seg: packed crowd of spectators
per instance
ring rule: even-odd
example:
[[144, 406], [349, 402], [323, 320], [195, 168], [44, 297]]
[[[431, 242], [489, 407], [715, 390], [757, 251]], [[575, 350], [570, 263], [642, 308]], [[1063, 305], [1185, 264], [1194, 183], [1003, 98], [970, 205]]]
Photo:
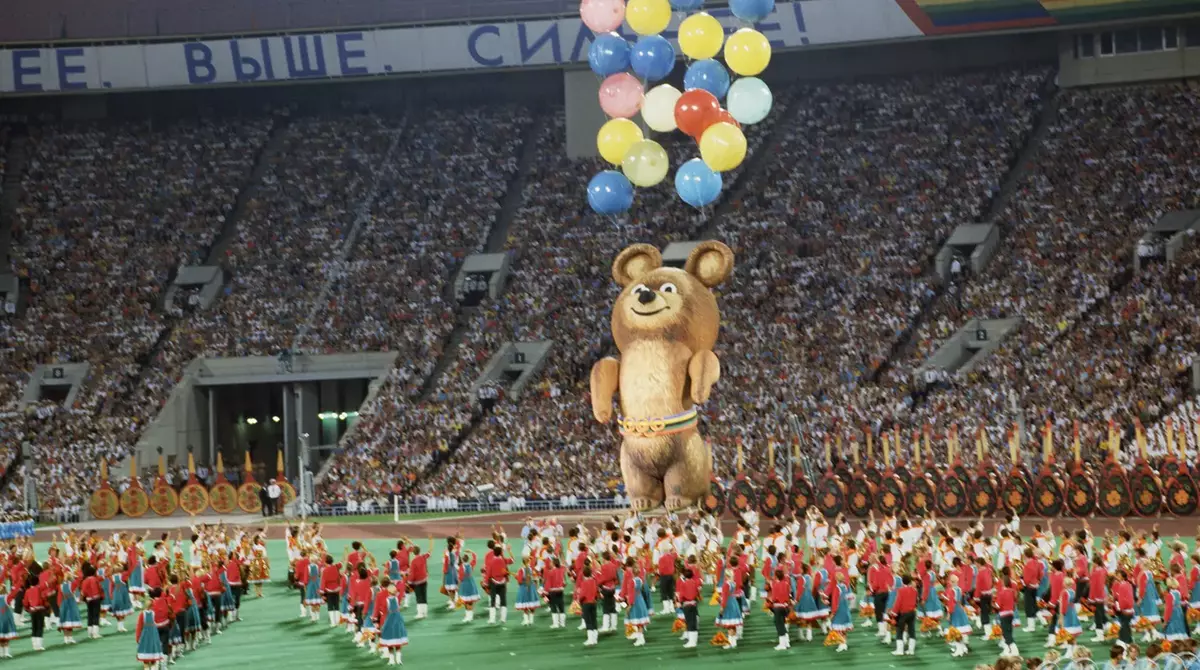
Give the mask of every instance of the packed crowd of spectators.
[[[1129, 263], [1140, 235], [1164, 212], [1196, 206], [1197, 95], [1177, 86], [1059, 93], [1057, 119], [1002, 210], [991, 208], [1046, 103], [1048, 70], [1013, 70], [802, 86], [778, 91], [775, 115], [747, 131], [756, 172], [727, 174], [721, 202], [698, 212], [679, 201], [671, 184], [640, 190], [628, 216], [602, 217], [589, 211], [582, 193], [601, 163], [565, 157], [565, 112], [538, 113], [514, 105], [444, 110], [405, 117], [359, 112], [281, 119], [33, 127], [15, 228], [14, 271], [29, 281], [31, 296], [24, 316], [0, 320], [0, 350], [11, 355], [0, 382], [0, 444], [26, 443], [46, 508], [69, 510], [90, 493], [96, 459], [122, 460], [195, 357], [390, 351], [399, 357], [340, 444], [318, 492], [321, 502], [364, 501], [402, 492], [435, 498], [508, 498], [610, 497], [621, 488], [615, 429], [595, 423], [587, 398], [589, 370], [598, 357], [617, 353], [609, 335], [613, 257], [631, 242], [664, 245], [705, 235], [727, 242], [737, 257], [733, 278], [720, 288], [722, 377], [701, 419], [719, 475], [731, 476], [740, 444], [748, 471], [766, 471], [766, 444], [775, 443], [779, 473], [798, 436], [805, 459], [819, 459], [823, 440], [900, 425], [906, 453], [913, 428], [931, 424], [937, 445], [954, 424], [968, 452], [975, 426], [986, 424], [992, 446], [1001, 454], [1007, 427], [1020, 415], [1032, 435], [1049, 418], [1065, 441], [1072, 420], [1083, 419], [1088, 442], [1098, 441], [1108, 418], [1143, 421], [1156, 449], [1163, 439], [1161, 417], [1194, 423], [1186, 373], [1198, 353], [1200, 244], [1190, 243], [1171, 265], [1152, 257], [1135, 273]], [[917, 383], [918, 368], [942, 342], [973, 317], [1023, 317], [1017, 333], [970, 375], [934, 374], [929, 385]], [[174, 268], [206, 262], [255, 163], [274, 132], [265, 172], [219, 250], [227, 291], [205, 310], [186, 299], [162, 306], [160, 297]], [[962, 277], [949, 297], [930, 270], [934, 256], [956, 225], [990, 219], [1005, 228], [998, 254], [979, 276]], [[498, 223], [509, 223], [503, 247], [513, 260], [505, 291], [473, 308], [457, 306], [452, 283], [465, 256], [481, 251]], [[500, 381], [484, 404], [475, 387], [489, 360], [507, 341], [554, 341], [546, 366], [518, 395]], [[90, 363], [89, 377], [73, 406], [44, 402], [16, 410], [32, 367], [50, 361]], [[694, 142], [663, 136], [674, 167], [695, 154]], [[444, 349], [457, 320], [465, 333], [452, 354]], [[19, 497], [20, 477], [8, 476], [4, 499]], [[519, 175], [526, 141], [533, 158]], [[516, 195], [510, 221], [502, 206]]]
[[1192, 242], [1172, 265], [1148, 257], [1141, 272], [1131, 274], [1133, 257], [1141, 236], [1166, 212], [1200, 207], [1200, 196], [1194, 188], [1200, 169], [1185, 157], [1197, 153], [1200, 124], [1191, 113], [1200, 97], [1189, 87], [1168, 85], [1060, 93], [1058, 116], [999, 220], [1007, 230], [999, 252], [980, 276], [966, 281], [961, 302], [945, 300], [909, 355], [892, 367], [887, 386], [905, 393], [918, 365], [969, 318], [1023, 317], [1022, 324], [1003, 346], [970, 374], [953, 378], [946, 391], [933, 393], [910, 417], [916, 421], [987, 423], [997, 440], [1021, 411], [1027, 426], [1039, 429], [1047, 418], [1064, 430], [1080, 419], [1084, 443], [1092, 447], [1106, 437], [1108, 418], [1128, 428], [1136, 417], [1149, 426], [1179, 401], [1186, 388], [1177, 379], [1191, 364], [1200, 342], [1196, 302], [1197, 247]]
[[[620, 483], [610, 428], [596, 424], [587, 402], [589, 366], [601, 355], [614, 352], [608, 332], [609, 306], [617, 291], [609, 270], [617, 251], [630, 243], [648, 241], [658, 245], [690, 238], [704, 227], [716, 207], [697, 212], [679, 201], [669, 181], [658, 187], [639, 190], [630, 214], [615, 219], [592, 214], [581, 196], [590, 177], [604, 166], [597, 160], [573, 161], [565, 156], [565, 114], [559, 109], [540, 129], [533, 163], [525, 179], [522, 203], [511, 224], [506, 249], [514, 259], [506, 290], [498, 299], [485, 302], [476, 312], [454, 362], [439, 382], [441, 392], [451, 398], [463, 396], [477, 380], [494, 353], [507, 341], [555, 341], [545, 368], [520, 398], [502, 399], [448, 462], [420, 484], [418, 491], [423, 496], [473, 497], [475, 486], [494, 484], [489, 496], [559, 497], [570, 494], [588, 498], [606, 496]], [[675, 167], [695, 155], [694, 143], [662, 138]], [[751, 153], [770, 135], [771, 123], [747, 128]], [[744, 168], [724, 176], [727, 196]], [[776, 105], [786, 109], [791, 92], [781, 89]]]
[[528, 108], [496, 105], [424, 115], [404, 127], [402, 146], [397, 150], [379, 196], [363, 228], [356, 253], [342, 263], [327, 299], [320, 305], [302, 348], [331, 351], [368, 349], [398, 352], [397, 367], [385, 378], [377, 394], [360, 413], [359, 426], [346, 435], [324, 481], [322, 496], [327, 500], [362, 500], [394, 493], [411, 485], [436, 457], [448, 455], [452, 444], [470, 424], [474, 406], [468, 388], [449, 389], [422, 400], [422, 391], [456, 323], [452, 283], [466, 255], [482, 251], [493, 227], [499, 220], [503, 199], [516, 172], [527, 129], [534, 120]]
[[218, 236], [270, 127], [269, 120], [186, 120], [165, 126], [150, 123], [56, 124], [30, 127], [26, 169], [13, 222], [13, 271], [28, 283], [30, 295], [23, 315], [0, 320], [0, 349], [6, 353], [6, 383], [0, 386], [0, 410], [15, 411], [30, 374], [39, 363], [86, 362], [91, 367], [71, 407], [47, 402], [25, 408], [27, 463], [37, 475], [42, 504], [52, 508], [89, 490], [98, 457], [117, 460], [127, 455], [151, 411], [133, 398], [145, 360], [168, 327], [159, 306], [161, 293], [176, 266], [200, 262]]

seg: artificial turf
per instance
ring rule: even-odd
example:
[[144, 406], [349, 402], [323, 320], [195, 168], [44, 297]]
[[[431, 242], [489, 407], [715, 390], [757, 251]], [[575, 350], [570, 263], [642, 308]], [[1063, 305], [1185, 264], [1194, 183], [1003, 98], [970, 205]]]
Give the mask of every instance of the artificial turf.
[[[656, 617], [646, 632], [647, 645], [636, 649], [621, 633], [603, 634], [597, 647], [583, 648], [584, 632], [576, 630], [580, 617], [569, 616], [566, 630], [549, 630], [548, 609], [539, 610], [535, 626], [522, 628], [520, 613], [511, 607], [516, 592], [515, 579], [509, 590], [510, 609], [507, 625], [488, 626], [486, 609], [478, 605], [474, 623], [462, 623], [462, 610], [446, 611], [446, 598], [430, 588], [430, 618], [413, 622], [414, 607], [405, 611], [410, 641], [402, 656], [408, 667], [514, 670], [581, 668], [682, 667], [713, 670], [727, 664], [805, 664], [806, 670], [834, 670], [853, 666], [865, 668], [925, 668], [931, 670], [960, 670], [995, 661], [999, 652], [995, 642], [983, 642], [978, 631], [972, 638], [971, 654], [952, 660], [947, 645], [939, 638], [920, 639], [915, 657], [893, 657], [874, 635], [874, 628], [855, 616], [856, 629], [849, 634], [850, 651], [839, 653], [823, 645], [817, 630], [812, 643], [795, 643], [789, 651], [773, 651], [777, 639], [770, 615], [761, 612], [761, 602], [753, 603], [742, 640], [734, 651], [710, 646], [716, 609], [707, 605], [712, 587], [705, 587], [700, 623], [700, 646], [693, 650], [682, 650], [678, 634], [671, 634], [671, 617]], [[261, 670], [284, 668], [291, 670], [383, 667], [387, 662], [356, 647], [344, 628], [330, 629], [323, 613], [317, 624], [299, 620], [299, 595], [281, 582], [286, 576], [286, 555], [284, 541], [268, 541], [274, 583], [265, 586], [262, 600], [250, 593], [243, 597], [242, 620], [177, 662], [178, 668], [211, 669], [254, 668]], [[0, 664], [29, 670], [57, 670], [68, 667], [101, 670], [138, 667], [133, 633], [115, 633], [115, 626], [102, 628], [103, 639], [90, 642], [83, 631], [76, 631], [77, 645], [63, 646], [61, 632], [47, 630], [45, 652], [31, 651], [28, 622], [12, 645], [14, 658]], [[1025, 657], [1044, 656], [1045, 631], [1033, 634], [1016, 631], [1016, 642]], [[366, 539], [364, 544], [382, 563], [395, 542]], [[440, 572], [440, 548], [436, 545], [430, 563], [431, 587]], [[1107, 660], [1107, 646], [1088, 643], [1097, 661]], [[480, 553], [485, 541], [471, 539], [467, 547]], [[342, 555], [342, 541], [330, 541], [332, 553]], [[39, 557], [44, 557], [47, 544], [38, 545]], [[656, 592], [654, 610], [662, 609]]]

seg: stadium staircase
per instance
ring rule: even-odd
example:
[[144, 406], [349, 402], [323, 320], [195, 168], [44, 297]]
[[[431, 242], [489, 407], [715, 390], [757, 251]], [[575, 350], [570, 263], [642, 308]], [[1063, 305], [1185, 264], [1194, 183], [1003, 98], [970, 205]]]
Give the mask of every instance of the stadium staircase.
[[[522, 201], [525, 184], [536, 153], [536, 138], [546, 115], [540, 110], [534, 110], [530, 124], [522, 132], [522, 145], [516, 170], [509, 182], [498, 214], [487, 235], [484, 252], [489, 253], [500, 253], [506, 244], [509, 228]], [[455, 310], [455, 324], [434, 367], [422, 381], [418, 394], [420, 403], [430, 399], [444, 373], [457, 358], [457, 352], [473, 321], [478, 308], [457, 306]], [[484, 412], [476, 412], [465, 426], [449, 441], [447, 451], [433, 460], [405, 491], [405, 495], [425, 477], [433, 473], [457, 451], [483, 419]], [[323, 481], [335, 459], [330, 458], [325, 460], [314, 479], [318, 483]], [[454, 279], [447, 282], [445, 300], [457, 305]], [[300, 343], [315, 315], [315, 311], [306, 322], [295, 342]], [[357, 237], [357, 231], [351, 231], [347, 239], [347, 258], [350, 251], [348, 246], [353, 243], [351, 236]], [[343, 441], [353, 433], [349, 432], [342, 436]]]
[[[984, 214], [977, 223], [994, 223], [1000, 232], [1001, 241], [1009, 234], [1010, 225], [1001, 216], [1005, 208], [1032, 165], [1057, 116], [1058, 108], [1057, 91], [1050, 76], [1041, 91], [1043, 104], [1033, 130], [1029, 134], [999, 189], [993, 196]], [[940, 281], [935, 284], [935, 293], [923, 305], [910, 324], [899, 336], [885, 359], [868, 378], [872, 382], [877, 382], [895, 361], [906, 357], [915, 345], [917, 334], [943, 298], [947, 299], [947, 287]], [[936, 252], [925, 260], [925, 266], [930, 274], [934, 271]], [[944, 246], [946, 239], [937, 242], [933, 249], [939, 250]], [[923, 400], [928, 394], [913, 395], [915, 401]], [[966, 289], [960, 285], [956, 289], [960, 293]]]
[[16, 452], [11, 462], [4, 466], [4, 471], [0, 476], [0, 491], [6, 491], [15, 474], [20, 468], [24, 459], [23, 449], [22, 445], [18, 444]]
[[502, 253], [506, 244], [511, 223], [524, 198], [524, 189], [530, 169], [537, 154], [537, 141], [545, 110], [534, 110], [531, 115], [532, 119], [522, 134], [522, 147], [515, 173], [510, 180], [498, 215], [487, 237], [484, 253]]
[[[269, 166], [283, 145], [283, 140], [288, 121], [286, 117], [277, 117], [267, 141], [259, 151], [253, 168], [242, 184], [234, 205], [217, 238], [207, 252], [205, 264], [220, 266], [222, 258], [236, 234], [238, 223], [248, 204], [253, 198]], [[129, 394], [140, 386], [143, 378], [169, 340], [174, 328], [188, 317], [178, 318], [172, 316], [169, 305], [159, 304], [157, 312], [164, 325], [152, 347], [136, 361], [139, 367], [136, 379], [124, 393]], [[163, 286], [165, 291], [177, 274], [177, 268], [173, 268]], [[226, 271], [226, 287], [231, 281], [232, 273]]]
[[337, 256], [331, 264], [332, 271], [327, 272], [324, 283], [312, 302], [308, 316], [302, 321], [292, 344], [292, 349], [300, 349], [309, 333], [322, 305], [326, 304], [336, 278], [343, 274], [342, 270], [353, 257], [357, 241], [365, 224], [371, 217], [372, 208], [384, 189], [384, 176], [394, 179], [400, 179], [392, 159], [400, 143], [406, 126], [402, 121], [400, 126], [391, 132], [391, 141], [382, 158], [380, 163], [372, 172], [374, 180], [369, 191], [355, 209], [355, 216], [338, 251]]
[[[14, 135], [10, 136], [6, 156], [6, 166], [3, 181], [0, 185], [0, 261], [4, 261], [11, 254], [12, 234], [12, 226], [16, 219], [16, 211], [20, 199], [21, 185], [28, 158], [28, 141], [24, 126], [13, 126]], [[20, 281], [20, 288], [16, 314], [20, 318], [28, 301], [29, 283], [26, 278]], [[8, 264], [5, 262], [2, 272], [9, 272]]]
[[248, 204], [257, 194], [258, 186], [262, 183], [267, 171], [283, 148], [286, 140], [286, 132], [291, 117], [277, 115], [267, 141], [260, 150], [252, 170], [239, 192], [230, 215], [226, 220], [220, 233], [207, 253], [205, 264], [219, 266], [230, 244], [236, 235], [238, 222], [243, 215]]
[[[545, 110], [533, 110], [531, 121], [522, 133], [522, 144], [517, 166], [513, 176], [509, 181], [497, 216], [487, 236], [484, 253], [503, 253], [511, 225], [524, 198], [524, 190], [537, 150], [537, 138], [542, 127], [545, 114]], [[442, 353], [433, 369], [423, 382], [420, 393], [422, 403], [430, 398], [443, 374], [457, 358], [458, 349], [464, 339], [478, 311], [477, 307], [458, 306], [455, 312], [455, 325], [444, 346]], [[453, 304], [457, 302], [452, 281], [447, 287], [446, 300]]]
[[769, 159], [775, 155], [772, 149], [778, 145], [787, 129], [791, 127], [786, 121], [792, 118], [795, 97], [785, 102], [783, 112], [766, 137], [758, 145], [745, 163], [745, 168], [728, 191], [726, 197], [722, 198], [712, 213], [691, 238], [695, 240], [705, 240], [714, 238], [724, 217], [742, 201], [750, 187], [754, 185], [755, 179]]

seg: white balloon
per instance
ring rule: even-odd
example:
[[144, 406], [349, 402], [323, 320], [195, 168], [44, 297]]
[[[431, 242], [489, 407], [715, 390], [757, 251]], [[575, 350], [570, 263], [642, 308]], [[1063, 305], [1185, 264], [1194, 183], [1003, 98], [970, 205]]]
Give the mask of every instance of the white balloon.
[[682, 93], [674, 87], [668, 84], [662, 84], [653, 88], [645, 94], [641, 112], [643, 119], [650, 128], [657, 132], [670, 132], [676, 130], [675, 111], [675, 106]]
[[773, 103], [773, 96], [768, 86], [762, 80], [755, 77], [738, 78], [731, 86], [727, 94], [726, 101], [728, 112], [740, 123], [746, 125], [754, 124], [763, 120], [770, 111]]

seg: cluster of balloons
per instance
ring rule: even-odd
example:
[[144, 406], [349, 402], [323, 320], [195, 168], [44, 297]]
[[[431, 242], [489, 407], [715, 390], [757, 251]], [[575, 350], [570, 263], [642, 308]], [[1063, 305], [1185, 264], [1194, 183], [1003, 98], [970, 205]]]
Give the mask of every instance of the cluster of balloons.
[[[721, 174], [741, 165], [748, 147], [742, 127], [763, 121], [774, 102], [770, 88], [758, 77], [770, 63], [771, 45], [764, 35], [751, 27], [774, 11], [776, 0], [729, 0], [730, 11], [744, 26], [726, 37], [726, 29], [717, 19], [701, 10], [702, 0], [581, 0], [580, 13], [584, 24], [596, 34], [588, 53], [589, 67], [603, 79], [599, 93], [600, 106], [609, 119], [598, 132], [597, 147], [604, 160], [621, 169], [600, 171], [588, 185], [588, 201], [595, 212], [616, 215], [632, 207], [635, 187], [653, 187], [665, 179], [670, 167], [666, 150], [631, 119], [640, 113], [646, 128], [656, 133], [683, 132], [698, 142], [700, 157], [689, 160], [676, 170], [675, 187], [681, 199], [696, 208], [713, 203], [719, 196], [723, 185]], [[678, 25], [678, 47], [689, 63], [683, 77], [684, 92], [665, 82], [646, 88], [670, 76], [677, 58], [675, 46], [660, 34], [670, 25], [675, 11], [687, 14]], [[633, 44], [616, 32], [624, 22], [639, 36]]]

